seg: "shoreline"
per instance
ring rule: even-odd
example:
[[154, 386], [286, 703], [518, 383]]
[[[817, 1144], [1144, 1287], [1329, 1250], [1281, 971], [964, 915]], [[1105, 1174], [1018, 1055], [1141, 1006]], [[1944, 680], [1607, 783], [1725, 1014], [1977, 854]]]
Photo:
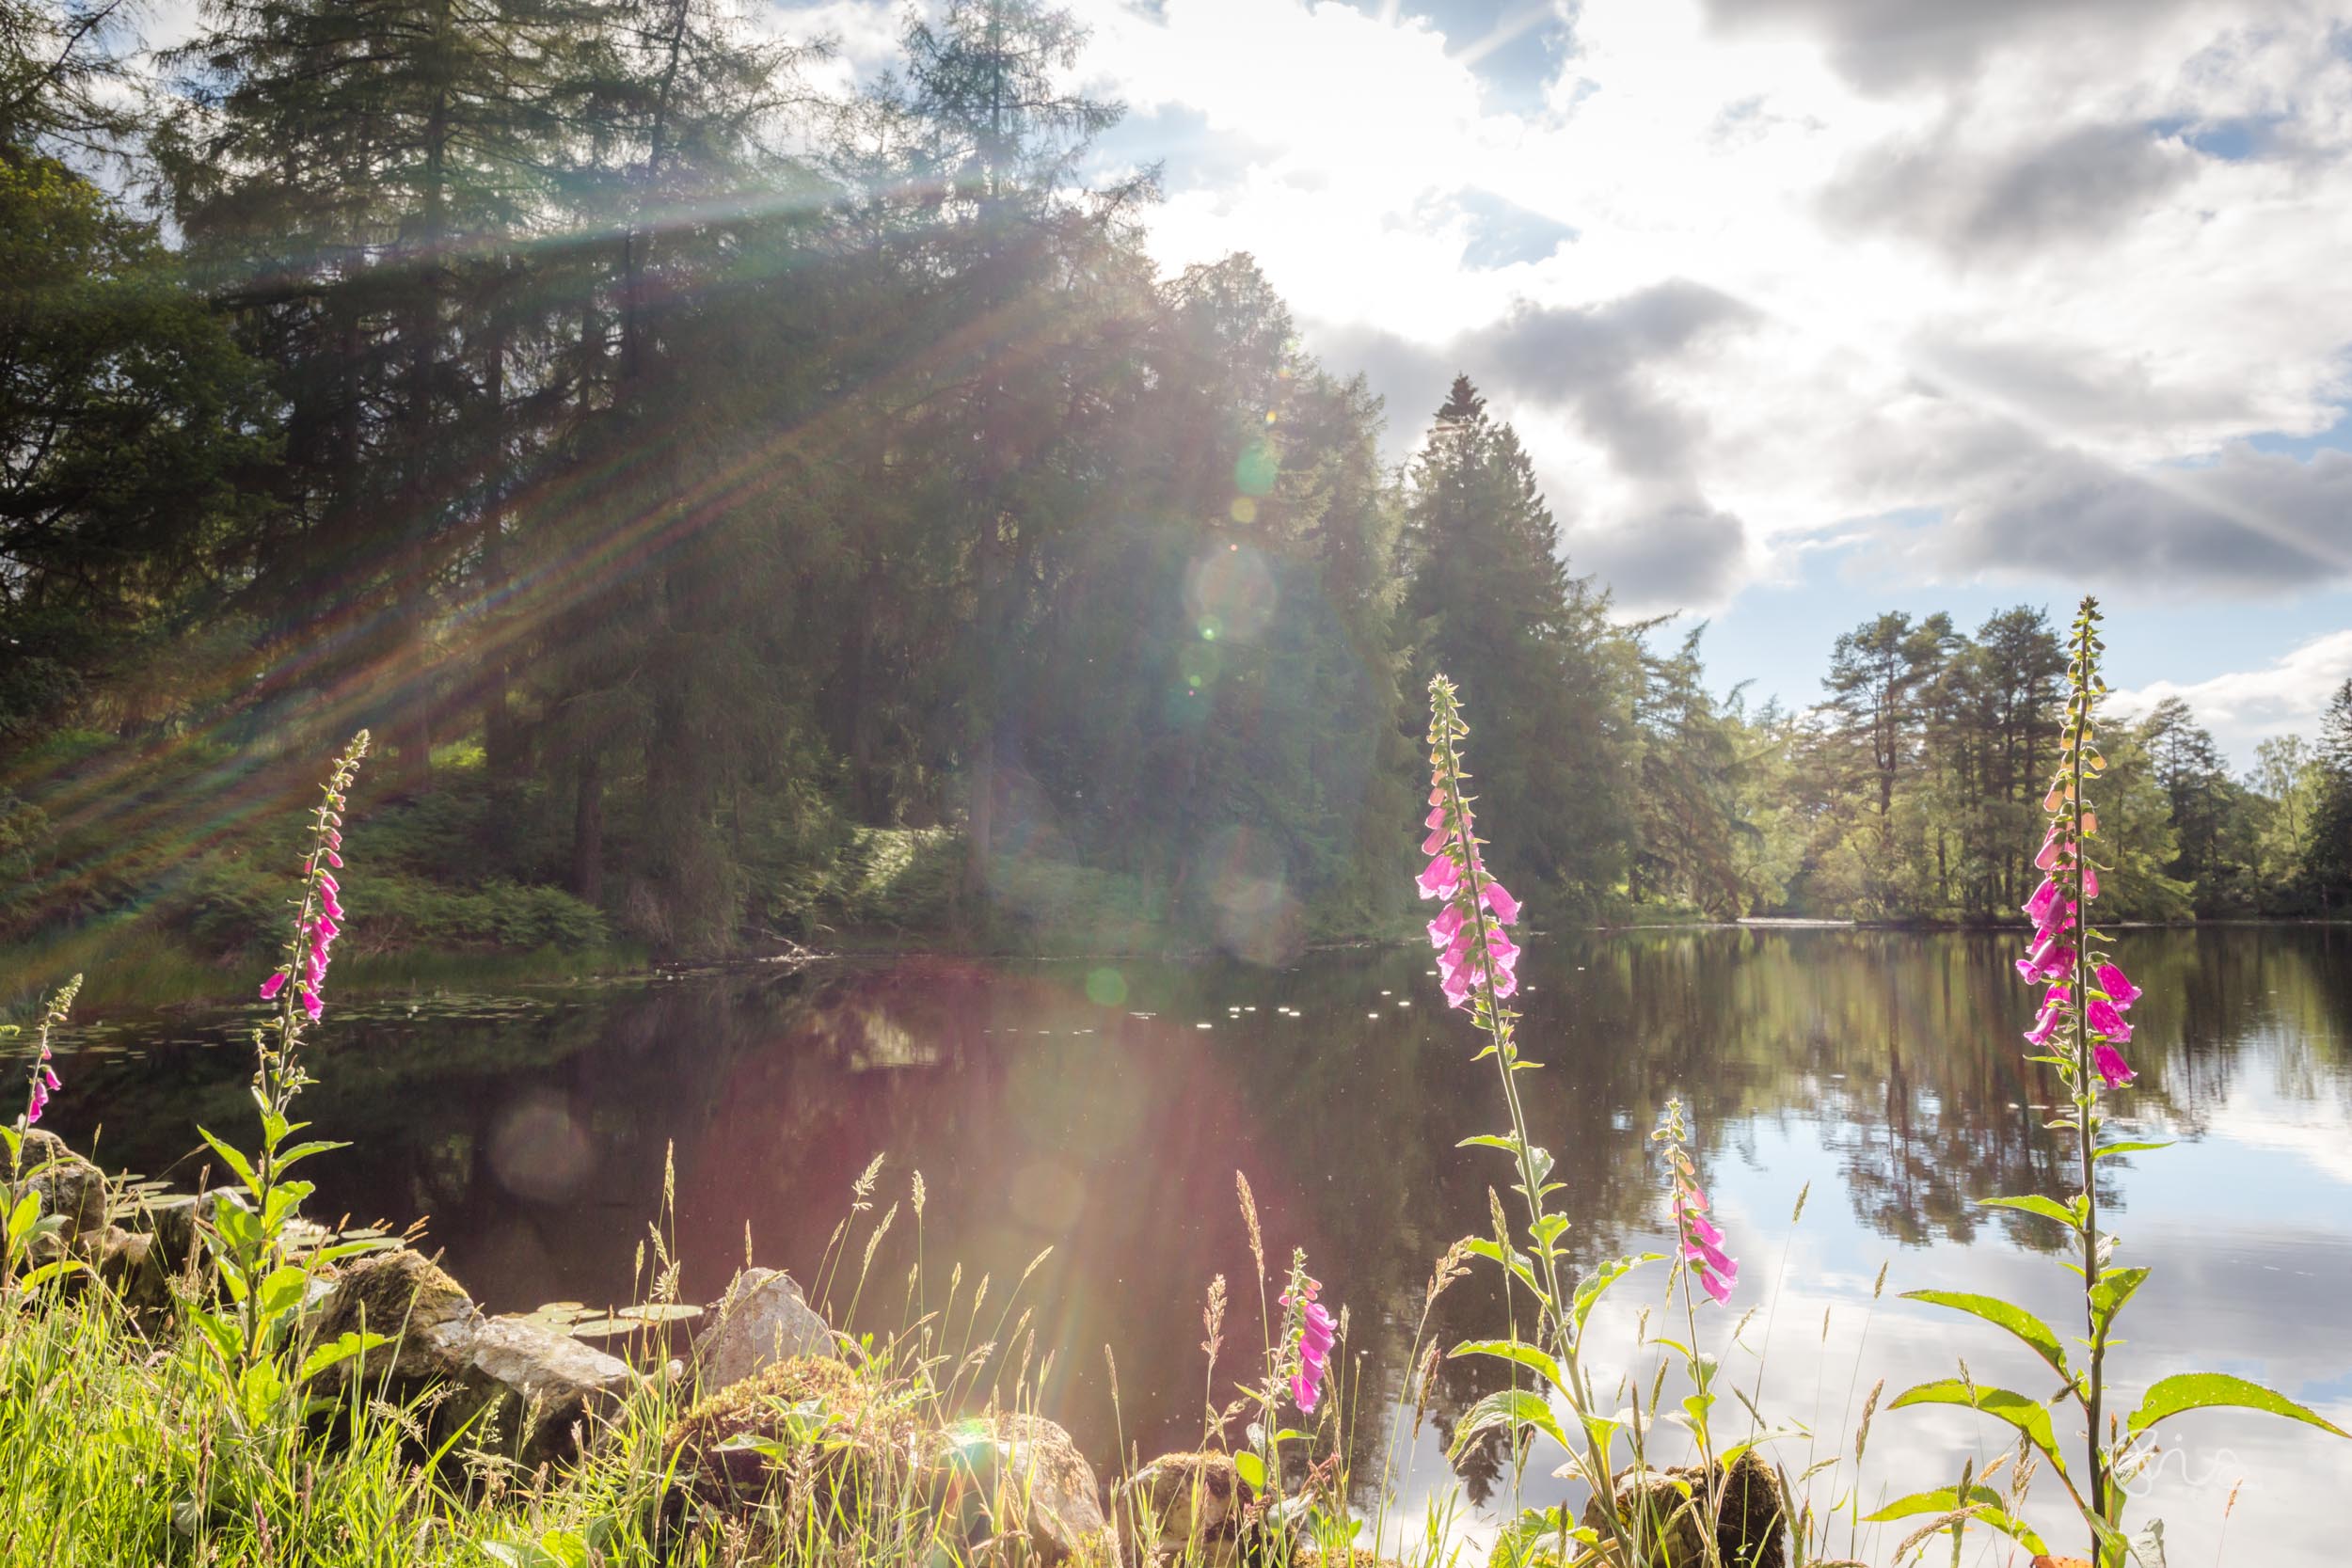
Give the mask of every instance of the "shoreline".
[[[534, 989], [835, 964], [929, 958], [998, 962], [1079, 962], [1091, 959], [1193, 963], [1216, 959], [1223, 950], [1205, 946], [1127, 948], [960, 942], [943, 933], [933, 941], [849, 939], [835, 945], [691, 958], [658, 958], [640, 948], [559, 949], [406, 948], [352, 955], [338, 971], [339, 991], [354, 998], [504, 987]], [[213, 958], [167, 937], [101, 925], [77, 928], [51, 940], [0, 947], [0, 1022], [22, 1015], [45, 990], [77, 970], [88, 975], [82, 1009], [85, 1014], [233, 1006], [243, 1001], [245, 971], [267, 963], [264, 958]], [[1679, 919], [1607, 922], [1530, 932], [1536, 937], [1565, 933], [1602, 936], [1680, 931], [1846, 931], [1926, 935], [2013, 933], [2023, 921], [1925, 918], [1880, 921], [1767, 916], [1730, 920]], [[2252, 916], [2167, 922], [2112, 922], [2118, 930], [2234, 928], [2352, 928], [2352, 917]], [[1302, 945], [1300, 956], [1413, 946], [1417, 932], [1339, 937]]]

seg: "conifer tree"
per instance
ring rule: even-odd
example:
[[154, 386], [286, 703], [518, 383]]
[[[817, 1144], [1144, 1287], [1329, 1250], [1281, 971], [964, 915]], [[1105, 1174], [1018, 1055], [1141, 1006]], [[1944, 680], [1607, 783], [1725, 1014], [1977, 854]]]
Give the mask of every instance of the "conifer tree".
[[2324, 716], [2316, 753], [2321, 781], [2305, 863], [2305, 872], [2324, 910], [2332, 913], [2352, 908], [2352, 678], [2337, 689]]
[[1606, 620], [1606, 593], [1568, 574], [1557, 527], [1536, 485], [1531, 463], [1509, 425], [1493, 420], [1468, 375], [1458, 375], [1412, 468], [1405, 528], [1409, 580], [1406, 610], [1415, 634], [1417, 676], [1442, 671], [1473, 695], [1481, 717], [1481, 791], [1524, 830], [1498, 852], [1498, 875], [1549, 884], [1572, 908], [1591, 909], [1615, 894], [1623, 879], [1633, 832], [1630, 795], [1632, 655]]

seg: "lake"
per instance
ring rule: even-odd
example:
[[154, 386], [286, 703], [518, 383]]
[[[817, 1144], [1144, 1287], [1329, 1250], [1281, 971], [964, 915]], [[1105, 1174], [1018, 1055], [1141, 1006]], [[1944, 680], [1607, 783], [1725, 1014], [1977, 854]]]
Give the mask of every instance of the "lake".
[[[1226, 1397], [1257, 1334], [1256, 1296], [1233, 1175], [1247, 1173], [1278, 1259], [1303, 1245], [1329, 1303], [1348, 1308], [1358, 1475], [1378, 1477], [1434, 1260], [1455, 1237], [1486, 1229], [1486, 1187], [1508, 1188], [1502, 1156], [1455, 1145], [1504, 1125], [1497, 1079], [1415, 948], [1314, 953], [1287, 969], [1218, 962], [871, 960], [542, 989], [513, 995], [359, 999], [328, 1013], [303, 1108], [320, 1134], [357, 1146], [313, 1166], [325, 1212], [428, 1224], [450, 1269], [494, 1310], [560, 1300], [626, 1304], [672, 1148], [686, 1299], [709, 1300], [746, 1253], [810, 1280], [868, 1162], [885, 1158], [850, 1258], [896, 1202], [853, 1327], [897, 1324], [917, 1245], [910, 1183], [922, 1173], [924, 1288], [934, 1304], [953, 1265], [993, 1277], [992, 1318], [1025, 1265], [1051, 1247], [1017, 1298], [1054, 1361], [1043, 1402], [1094, 1459], [1198, 1445], [1204, 1399], [1201, 1302], [1219, 1273], [1235, 1292], [1217, 1396]], [[1957, 1370], [2042, 1393], [2030, 1358], [1989, 1327], [1896, 1298], [1912, 1288], [1993, 1291], [2032, 1306], [2066, 1334], [2073, 1297], [2040, 1222], [1977, 1207], [1991, 1193], [2068, 1190], [2068, 1148], [2039, 1125], [2053, 1086], [2017, 1038], [2032, 1009], [2009, 938], [1805, 928], [1704, 928], [1556, 936], [1529, 942], [1522, 1031], [1530, 1119], [1555, 1154], [1579, 1260], [1664, 1244], [1661, 1164], [1648, 1135], [1670, 1096], [1689, 1105], [1699, 1164], [1743, 1273], [1731, 1308], [1701, 1319], [1711, 1343], [1757, 1308], [1726, 1370], [1769, 1414], [1817, 1434], [1780, 1445], [1789, 1470], [1843, 1449], [1875, 1379], [1896, 1390]], [[2145, 990], [2120, 1126], [2179, 1147], [2112, 1163], [2106, 1196], [2127, 1261], [2154, 1265], [2111, 1362], [2127, 1388], [2195, 1367], [2253, 1375], [2352, 1427], [2352, 927], [2220, 927], [2122, 932], [2119, 957]], [[2340, 1562], [2352, 1443], [2267, 1417], [2185, 1417], [2134, 1517], [2163, 1516], [2172, 1561]], [[73, 1031], [53, 1126], [112, 1165], [192, 1183], [199, 1122], [249, 1142], [244, 1014], [183, 1010], [103, 1019]], [[1880, 1409], [1869, 1435], [1864, 1502], [1945, 1484], [1999, 1453], [1998, 1428], [1963, 1412]], [[1418, 1437], [1406, 1399], [1389, 1516], [1409, 1521], [1451, 1486], [1438, 1431], [1501, 1380], [1495, 1363], [1446, 1362]], [[1596, 1319], [1603, 1388], [1615, 1388], [1645, 1310], [1661, 1333], [1660, 1275], [1624, 1285]], [[1499, 1331], [1503, 1301], [1484, 1267], [1437, 1301], [1431, 1335], [1445, 1344]], [[1509, 1491], [1503, 1456], [1487, 1448], [1467, 1462], [1469, 1492], [1489, 1510]], [[2030, 1513], [2062, 1550], [2063, 1497], [2047, 1489]], [[1540, 1453], [1523, 1483], [1530, 1501], [1566, 1496]], [[1863, 1534], [1860, 1554], [1881, 1561], [1907, 1528]]]

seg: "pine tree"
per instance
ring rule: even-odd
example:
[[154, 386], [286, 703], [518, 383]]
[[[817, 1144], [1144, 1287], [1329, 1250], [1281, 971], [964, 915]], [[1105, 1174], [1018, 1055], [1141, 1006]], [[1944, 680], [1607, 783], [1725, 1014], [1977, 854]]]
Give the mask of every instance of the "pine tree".
[[2322, 775], [2303, 871], [2324, 909], [2331, 913], [2352, 908], [2352, 679], [2338, 688], [2323, 718], [2315, 757]]
[[1457, 376], [1413, 467], [1406, 518], [1409, 582], [1406, 610], [1415, 632], [1417, 682], [1440, 670], [1459, 683], [1480, 732], [1481, 792], [1498, 819], [1515, 824], [1509, 841], [1496, 849], [1499, 875], [1548, 886], [1571, 909], [1591, 910], [1613, 895], [1622, 883], [1634, 833], [1631, 807], [1633, 655], [1608, 623], [1606, 593], [1567, 573], [1556, 523], [1537, 489], [1532, 465], [1509, 425], [1493, 421], [1467, 374]]

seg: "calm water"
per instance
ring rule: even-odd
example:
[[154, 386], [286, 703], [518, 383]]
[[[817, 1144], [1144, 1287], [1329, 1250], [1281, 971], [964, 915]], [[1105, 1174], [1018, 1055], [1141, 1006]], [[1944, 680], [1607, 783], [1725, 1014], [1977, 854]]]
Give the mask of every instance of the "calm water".
[[[1202, 1294], [1213, 1275], [1229, 1276], [1251, 1338], [1255, 1298], [1232, 1177], [1248, 1172], [1278, 1255], [1303, 1244], [1331, 1301], [1347, 1306], [1361, 1372], [1358, 1473], [1375, 1476], [1433, 1258], [1483, 1220], [1502, 1158], [1454, 1146], [1502, 1123], [1496, 1080], [1414, 950], [1315, 955], [1294, 967], [918, 960], [346, 1006], [325, 1033], [306, 1109], [321, 1133], [358, 1145], [317, 1169], [329, 1207], [402, 1222], [424, 1214], [453, 1270], [495, 1308], [628, 1300], [634, 1252], [659, 1205], [664, 1148], [675, 1145], [678, 1231], [690, 1300], [713, 1295], [745, 1250], [809, 1276], [871, 1156], [887, 1155], [878, 1203], [902, 1198], [918, 1168], [929, 1192], [922, 1243], [934, 1293], [955, 1260], [1005, 1285], [1049, 1245], [1023, 1297], [1056, 1360], [1046, 1403], [1102, 1464], [1124, 1437], [1146, 1453], [1198, 1441]], [[2030, 1008], [1998, 938], [1720, 928], [1537, 941], [1527, 958], [1530, 1116], [1557, 1156], [1581, 1258], [1660, 1245], [1660, 1171], [1646, 1136], [1670, 1095], [1693, 1107], [1701, 1164], [1744, 1270], [1733, 1311], [1760, 1308], [1726, 1365], [1772, 1416], [1809, 1424], [1824, 1455], [1844, 1444], [1874, 1378], [1895, 1389], [1970, 1365], [1979, 1380], [2040, 1385], [1995, 1332], [1894, 1298], [1907, 1288], [1988, 1289], [2034, 1305], [2065, 1333], [2068, 1278], [2033, 1231], [1973, 1205], [1990, 1192], [2064, 1191], [2063, 1155], [2031, 1108], [2051, 1092], [2015, 1037]], [[2121, 957], [2145, 988], [2127, 1126], [2182, 1145], [2114, 1170], [2108, 1198], [2129, 1259], [2159, 1269], [2127, 1318], [2126, 1381], [2202, 1366], [2261, 1377], [2352, 1427], [2352, 932], [2244, 927], [2125, 934]], [[2352, 1444], [2272, 1419], [2214, 1416], [2177, 1423], [2178, 1449], [2145, 1484], [2174, 1561], [2342, 1562]], [[183, 1013], [100, 1022], [75, 1035], [59, 1129], [140, 1172], [192, 1179], [197, 1123], [241, 1131], [251, 1117], [236, 1016]], [[1966, 1414], [1882, 1410], [1872, 1429], [1866, 1498], [1950, 1483], [1967, 1453], [1990, 1461], [1998, 1439]], [[1408, 1520], [1452, 1479], [1434, 1427], [1400, 1445], [1394, 1488]], [[904, 1212], [879, 1253], [862, 1318], [895, 1323], [915, 1237]], [[1437, 1338], [1494, 1332], [1502, 1306], [1477, 1275], [1438, 1302]], [[1654, 1289], [1622, 1289], [1597, 1331], [1621, 1368]], [[1452, 1362], [1439, 1379], [1438, 1425], [1492, 1386], [1484, 1366]], [[1470, 1495], [1492, 1497], [1500, 1462], [1489, 1452], [1468, 1464]], [[1118, 1354], [1120, 1421], [1103, 1374], [1105, 1344]], [[1526, 1482], [1531, 1497], [1560, 1495], [1544, 1461]], [[1902, 1530], [1861, 1543], [1883, 1559]]]

